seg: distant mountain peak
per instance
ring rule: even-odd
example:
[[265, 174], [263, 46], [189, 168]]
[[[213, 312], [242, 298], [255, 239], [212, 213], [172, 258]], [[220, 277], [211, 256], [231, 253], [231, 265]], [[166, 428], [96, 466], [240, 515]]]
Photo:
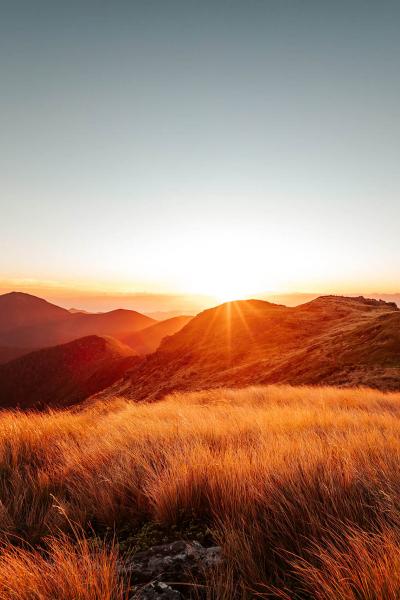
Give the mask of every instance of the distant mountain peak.
[[48, 302], [43, 299], [24, 292], [13, 291], [0, 296], [0, 333], [18, 328], [44, 324], [66, 318], [71, 315], [67, 310]]
[[19, 299], [28, 301], [36, 303], [41, 303], [52, 304], [46, 300], [45, 299], [25, 292], [17, 291], [12, 291], [7, 293], [0, 295], [0, 298], [6, 298], [4, 299], [11, 298], [17, 300]]

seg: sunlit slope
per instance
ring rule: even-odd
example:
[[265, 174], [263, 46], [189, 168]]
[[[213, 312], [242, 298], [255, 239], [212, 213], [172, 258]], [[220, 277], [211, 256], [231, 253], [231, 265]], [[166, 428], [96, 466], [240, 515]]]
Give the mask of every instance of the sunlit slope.
[[135, 363], [132, 349], [111, 338], [95, 336], [89, 336], [66, 344], [30, 353], [0, 366], [0, 408], [8, 407], [15, 408], [57, 408], [77, 404], [89, 396], [110, 385], [121, 377], [128, 367]]
[[132, 369], [121, 384], [110, 390], [110, 394], [119, 393], [137, 400], [159, 398], [172, 390], [191, 390], [224, 385], [235, 386], [270, 383], [351, 385], [367, 385], [385, 389], [400, 389], [400, 312], [394, 304], [360, 298], [328, 297], [319, 298], [304, 305], [290, 308], [257, 300], [241, 301], [224, 304], [201, 313], [176, 334], [163, 341], [158, 350]]

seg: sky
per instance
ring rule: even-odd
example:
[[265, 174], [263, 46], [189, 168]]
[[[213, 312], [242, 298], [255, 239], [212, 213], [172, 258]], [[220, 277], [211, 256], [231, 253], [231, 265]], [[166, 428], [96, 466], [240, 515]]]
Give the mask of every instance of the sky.
[[153, 310], [161, 308], [166, 296], [225, 300], [265, 293], [318, 292], [324, 293], [398, 292], [400, 271], [400, 35], [400, 2], [370, 1], [201, 0], [28, 1], [2, 0], [0, 27], [0, 289], [48, 290], [85, 305], [85, 297], [158, 297]]

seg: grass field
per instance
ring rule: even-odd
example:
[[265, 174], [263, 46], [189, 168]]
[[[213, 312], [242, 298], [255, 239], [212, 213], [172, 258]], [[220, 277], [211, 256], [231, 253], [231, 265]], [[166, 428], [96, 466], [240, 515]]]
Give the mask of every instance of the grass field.
[[[196, 530], [210, 530], [215, 543], [222, 544], [225, 561], [218, 571], [209, 574], [205, 587], [196, 592], [212, 600], [259, 598], [365, 600], [398, 599], [400, 583], [400, 394], [386, 394], [371, 390], [274, 386], [233, 390], [223, 389], [170, 396], [158, 404], [133, 404], [119, 399], [75, 412], [58, 412], [43, 414], [3, 412], [0, 417], [0, 536], [3, 548], [0, 554], [0, 599], [47, 600], [56, 598], [72, 600], [119, 600], [127, 598], [127, 583], [121, 580], [116, 568], [119, 543], [129, 531], [133, 539], [150, 524], [172, 531], [186, 523]], [[110, 531], [115, 533], [114, 543], [110, 544]]]

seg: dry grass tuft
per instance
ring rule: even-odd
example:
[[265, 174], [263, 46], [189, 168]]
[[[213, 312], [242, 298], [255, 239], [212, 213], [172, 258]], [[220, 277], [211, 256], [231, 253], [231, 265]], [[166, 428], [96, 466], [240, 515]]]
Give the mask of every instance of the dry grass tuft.
[[304, 587], [309, 596], [318, 600], [343, 600], [376, 599], [395, 600], [399, 599], [400, 581], [400, 541], [398, 532], [387, 530], [377, 534], [368, 534], [360, 530], [350, 530], [335, 544], [317, 547], [315, 551], [315, 564], [305, 562], [295, 563], [294, 567], [304, 583]]
[[28, 551], [11, 546], [3, 550], [0, 556], [0, 600], [53, 600], [57, 599], [68, 600], [127, 600], [128, 596], [124, 588], [124, 584], [117, 570], [117, 553], [111, 548], [95, 547], [86, 540], [82, 539], [71, 541], [65, 537], [49, 539], [48, 547], [46, 552]]

